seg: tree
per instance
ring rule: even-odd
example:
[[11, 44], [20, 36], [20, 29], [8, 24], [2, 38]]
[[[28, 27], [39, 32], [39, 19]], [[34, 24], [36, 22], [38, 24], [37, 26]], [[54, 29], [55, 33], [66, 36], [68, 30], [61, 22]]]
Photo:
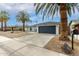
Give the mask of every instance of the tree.
[[7, 27], [6, 22], [8, 21], [9, 17], [8, 12], [4, 11], [0, 11], [0, 16], [1, 26], [2, 32], [3, 30], [3, 21], [4, 23], [4, 31], [6, 31], [6, 25]]
[[60, 27], [61, 31], [60, 32], [61, 35], [60, 36], [61, 38], [68, 37], [68, 24], [67, 15], [71, 16], [73, 11], [73, 13], [75, 13], [75, 9], [79, 10], [78, 9], [78, 5], [75, 3], [36, 3], [34, 4], [35, 8], [36, 14], [39, 14], [41, 12], [43, 14], [43, 18], [45, 18], [45, 16], [49, 16], [53, 18], [56, 13], [59, 13], [60, 15], [61, 20]]
[[23, 11], [18, 11], [20, 12], [16, 15], [17, 21], [22, 22], [23, 25], [22, 30], [25, 31], [25, 22], [26, 22], [30, 21], [28, 13], [22, 10]]

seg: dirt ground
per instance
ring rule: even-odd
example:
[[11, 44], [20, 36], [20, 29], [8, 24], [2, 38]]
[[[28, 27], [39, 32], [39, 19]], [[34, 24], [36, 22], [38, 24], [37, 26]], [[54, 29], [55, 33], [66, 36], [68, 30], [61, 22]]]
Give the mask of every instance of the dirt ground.
[[20, 37], [25, 35], [29, 35], [33, 33], [24, 32], [20, 31], [14, 31], [12, 34], [11, 31], [8, 31], [4, 32], [0, 31], [0, 35], [3, 36], [5, 36], [11, 38], [15, 38]]
[[73, 49], [71, 54], [66, 54], [61, 47], [62, 47], [64, 43], [67, 43], [71, 48], [71, 41], [63, 41], [59, 40], [59, 37], [57, 36], [53, 38], [45, 45], [45, 47], [44, 48], [54, 51], [68, 55], [73, 56], [79, 56], [79, 41], [78, 40], [74, 40], [74, 51]]

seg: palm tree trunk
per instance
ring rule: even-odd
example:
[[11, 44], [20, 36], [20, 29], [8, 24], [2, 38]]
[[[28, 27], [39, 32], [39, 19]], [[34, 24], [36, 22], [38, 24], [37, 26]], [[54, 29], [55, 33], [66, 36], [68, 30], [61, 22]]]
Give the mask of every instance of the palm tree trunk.
[[1, 22], [1, 31], [3, 31], [3, 22]]
[[25, 32], [25, 22], [23, 22], [23, 32]]
[[60, 10], [61, 22], [60, 27], [60, 31], [61, 37], [60, 35], [61, 38], [59, 39], [65, 39], [63, 38], [68, 36], [68, 29], [67, 18], [67, 14], [66, 10], [67, 12], [66, 5], [65, 3], [61, 3], [60, 6]]
[[4, 25], [4, 31], [6, 31], [6, 26], [7, 28], [6, 23], [5, 21], [4, 23], [5, 27]]

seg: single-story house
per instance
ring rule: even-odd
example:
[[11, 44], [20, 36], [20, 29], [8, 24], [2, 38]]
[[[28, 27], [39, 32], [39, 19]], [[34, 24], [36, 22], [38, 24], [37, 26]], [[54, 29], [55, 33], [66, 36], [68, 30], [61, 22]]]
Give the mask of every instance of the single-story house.
[[70, 25], [70, 30], [73, 31], [74, 27], [79, 24], [79, 20], [72, 20], [71, 22], [70, 20], [70, 24], [69, 27]]
[[47, 33], [54, 34], [58, 35], [59, 33], [59, 22], [43, 22], [45, 23], [41, 23], [30, 26], [30, 28], [28, 28], [29, 31], [41, 33]]
[[[77, 31], [79, 29], [79, 20], [72, 20], [70, 23], [70, 27], [71, 33], [75, 28], [76, 26], [77, 28], [76, 27]], [[79, 40], [79, 34], [76, 35], [75, 33], [74, 38], [74, 39]], [[78, 33], [79, 32], [77, 32], [77, 33]]]

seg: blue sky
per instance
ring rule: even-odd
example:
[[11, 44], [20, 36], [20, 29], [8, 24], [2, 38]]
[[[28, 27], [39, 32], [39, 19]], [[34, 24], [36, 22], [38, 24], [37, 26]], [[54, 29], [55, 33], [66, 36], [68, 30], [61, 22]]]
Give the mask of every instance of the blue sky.
[[[14, 26], [18, 25], [16, 26], [21, 25], [23, 24], [21, 22], [17, 22], [16, 19], [16, 15], [18, 12], [19, 11], [23, 10], [27, 11], [30, 16], [30, 18], [32, 21], [33, 22], [29, 22], [28, 25], [32, 25], [38, 23], [45, 22], [49, 22], [53, 21], [58, 22], [60, 21], [60, 17], [56, 15], [55, 15], [53, 19], [47, 17], [47, 18], [44, 19], [46, 20], [42, 20], [42, 15], [41, 14], [37, 15], [35, 13], [35, 9], [32, 3], [0, 3], [0, 10], [4, 10], [8, 11], [10, 16], [9, 15], [9, 19], [7, 23], [8, 26]], [[68, 20], [70, 21], [71, 20], [75, 20], [79, 19], [79, 12], [77, 10], [75, 14], [71, 14], [73, 15], [70, 17], [68, 15]], [[58, 15], [59, 15], [59, 14], [58, 13]]]

